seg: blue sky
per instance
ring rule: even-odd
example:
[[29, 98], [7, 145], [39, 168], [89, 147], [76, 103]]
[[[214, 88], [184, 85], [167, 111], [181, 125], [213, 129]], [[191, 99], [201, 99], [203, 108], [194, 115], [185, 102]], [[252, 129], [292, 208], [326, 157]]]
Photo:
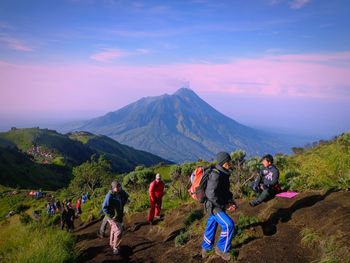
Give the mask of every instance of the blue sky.
[[[279, 0], [209, 1], [204, 0], [182, 1], [137, 1], [97, 0], [28, 1], [2, 0], [0, 4], [0, 76], [2, 80], [0, 103], [0, 120], [4, 129], [11, 125], [24, 125], [93, 117], [119, 108], [144, 96], [172, 93], [186, 83], [203, 98], [215, 107], [236, 120], [254, 126], [320, 136], [331, 136], [350, 129], [350, 76], [350, 1], [302, 0]], [[271, 112], [270, 121], [266, 121], [261, 106], [267, 112]]]

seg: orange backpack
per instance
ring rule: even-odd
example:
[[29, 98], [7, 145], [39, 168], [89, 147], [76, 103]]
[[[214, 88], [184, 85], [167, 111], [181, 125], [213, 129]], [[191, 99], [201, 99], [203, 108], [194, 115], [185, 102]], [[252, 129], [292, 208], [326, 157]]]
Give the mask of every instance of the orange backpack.
[[208, 179], [210, 174], [213, 169], [213, 167], [207, 167], [205, 168], [200, 166], [195, 169], [191, 176], [191, 186], [188, 191], [192, 198], [200, 202], [200, 203], [204, 203], [207, 200], [205, 195], [205, 191], [207, 184]]

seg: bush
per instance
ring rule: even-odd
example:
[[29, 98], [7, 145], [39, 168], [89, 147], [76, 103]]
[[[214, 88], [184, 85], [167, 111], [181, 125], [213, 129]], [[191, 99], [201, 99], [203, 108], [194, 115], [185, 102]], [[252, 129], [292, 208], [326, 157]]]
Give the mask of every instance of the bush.
[[176, 235], [175, 242], [175, 246], [178, 247], [186, 244], [190, 239], [190, 233], [186, 231], [187, 232], [181, 232], [177, 237]]
[[149, 206], [150, 202], [149, 198], [148, 191], [140, 191], [136, 192], [130, 192], [129, 195], [130, 203], [125, 208], [125, 212], [130, 213], [136, 212], [140, 212], [145, 210], [150, 207]]
[[26, 225], [27, 225], [33, 221], [33, 220], [28, 214], [24, 213], [23, 213], [19, 215], [21, 216], [20, 217], [19, 219], [21, 223], [21, 224]]
[[24, 212], [30, 208], [30, 206], [26, 204], [21, 203], [17, 205], [15, 209], [15, 210], [17, 213], [21, 213]]
[[128, 188], [134, 190], [139, 189], [143, 189], [147, 187], [148, 187], [149, 183], [155, 178], [155, 174], [152, 168], [136, 167], [135, 171], [131, 172], [125, 176], [124, 175], [123, 181], [123, 185]]

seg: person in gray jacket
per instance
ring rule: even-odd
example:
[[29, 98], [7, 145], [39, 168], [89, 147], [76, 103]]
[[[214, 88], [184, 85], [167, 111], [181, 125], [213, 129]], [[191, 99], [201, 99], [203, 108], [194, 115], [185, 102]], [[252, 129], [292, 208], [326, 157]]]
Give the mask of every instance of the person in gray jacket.
[[202, 243], [202, 258], [206, 258], [208, 256], [208, 252], [213, 249], [217, 227], [219, 224], [221, 227], [221, 233], [215, 249], [215, 253], [220, 256], [223, 260], [227, 261], [231, 260], [231, 256], [229, 252], [231, 246], [231, 242], [233, 237], [235, 224], [231, 217], [226, 213], [236, 211], [236, 205], [232, 194], [230, 190], [230, 183], [229, 179], [232, 167], [231, 158], [229, 154], [225, 152], [219, 152], [216, 157], [218, 163], [209, 175], [205, 192], [206, 199], [205, 206], [205, 210], [209, 215]]
[[279, 181], [278, 183], [279, 175], [279, 171], [273, 164], [273, 159], [272, 155], [268, 154], [263, 156], [262, 160], [263, 168], [259, 173], [259, 175], [256, 179], [251, 185], [253, 191], [259, 196], [254, 200], [249, 203], [253, 207], [260, 204], [264, 201], [268, 200], [274, 197], [280, 190]]

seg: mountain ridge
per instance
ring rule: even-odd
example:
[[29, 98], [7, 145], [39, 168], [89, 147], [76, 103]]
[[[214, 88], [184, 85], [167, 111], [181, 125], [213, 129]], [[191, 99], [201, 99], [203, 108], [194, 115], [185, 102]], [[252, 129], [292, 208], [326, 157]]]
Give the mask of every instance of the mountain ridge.
[[154, 97], [144, 97], [116, 111], [110, 112], [102, 116], [86, 121], [79, 127], [65, 127], [62, 131], [86, 131], [105, 135], [134, 148], [147, 151], [175, 162], [194, 161], [200, 159], [212, 159], [217, 152], [224, 150], [229, 152], [238, 149], [244, 150], [250, 155], [260, 155], [268, 152], [272, 153], [283, 152], [289, 154], [291, 145], [269, 133], [257, 130], [241, 124], [218, 111], [198, 96], [194, 91], [187, 88], [181, 88], [172, 95], [166, 94]]

